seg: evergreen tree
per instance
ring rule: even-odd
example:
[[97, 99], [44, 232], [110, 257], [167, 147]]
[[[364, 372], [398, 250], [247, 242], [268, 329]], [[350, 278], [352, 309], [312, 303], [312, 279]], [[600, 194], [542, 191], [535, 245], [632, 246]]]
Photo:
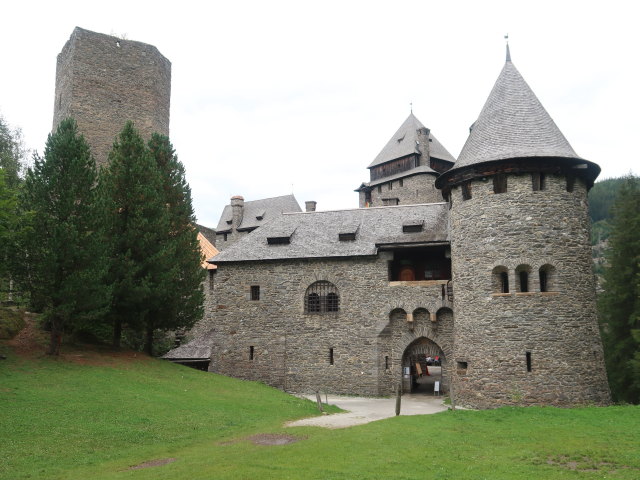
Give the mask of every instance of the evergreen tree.
[[605, 290], [600, 299], [599, 305], [608, 374], [614, 400], [635, 403], [640, 403], [640, 177], [626, 176], [619, 190], [613, 209], [612, 230], [609, 242], [608, 260], [609, 264], [605, 271]]
[[32, 295], [43, 303], [45, 318], [51, 325], [51, 337], [49, 354], [58, 355], [62, 332], [67, 327], [101, 316], [110, 296], [103, 283], [105, 264], [94, 211], [96, 168], [87, 143], [77, 131], [77, 125], [73, 119], [66, 119], [60, 123], [55, 133], [49, 135], [45, 149], [44, 158], [35, 155], [33, 168], [28, 170], [21, 198], [21, 207], [24, 212], [20, 258], [25, 260], [22, 276]]
[[171, 251], [162, 241], [164, 234], [169, 228], [169, 219], [162, 195], [162, 179], [156, 164], [132, 122], [127, 122], [115, 143], [109, 157], [109, 166], [101, 171], [100, 188], [101, 207], [110, 257], [109, 282], [113, 289], [110, 316], [113, 327], [113, 347], [120, 348], [123, 326], [138, 331], [143, 329], [152, 310], [163, 301], [161, 294], [167, 260], [171, 255]]
[[167, 262], [161, 270], [161, 276], [156, 283], [156, 292], [159, 296], [158, 300], [147, 319], [145, 327], [145, 350], [151, 355], [154, 330], [172, 330], [191, 327], [202, 316], [204, 295], [202, 284], [204, 273], [202, 266], [202, 255], [197, 237], [197, 231], [194, 227], [195, 217], [192, 205], [190, 188], [186, 180], [184, 167], [177, 157], [168, 137], [154, 133], [149, 143], [149, 150], [156, 163], [162, 178], [162, 196], [168, 215], [168, 229], [163, 232], [160, 241], [164, 245], [163, 251], [168, 255], [162, 259]]
[[8, 248], [12, 241], [12, 234], [15, 228], [16, 220], [16, 192], [8, 186], [5, 180], [5, 172], [3, 168], [0, 168], [0, 279], [2, 279], [8, 274], [7, 261], [9, 254]]

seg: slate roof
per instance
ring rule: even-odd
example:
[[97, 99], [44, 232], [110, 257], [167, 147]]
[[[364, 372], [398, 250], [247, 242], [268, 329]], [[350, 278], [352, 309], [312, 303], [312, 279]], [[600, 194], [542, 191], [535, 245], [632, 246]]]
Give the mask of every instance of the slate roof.
[[[274, 218], [284, 212], [301, 212], [302, 210], [294, 196], [295, 195], [284, 195], [286, 196], [275, 197], [244, 202], [243, 217], [238, 230], [250, 230], [261, 226]], [[226, 205], [224, 209], [216, 229], [217, 233], [226, 233], [231, 231], [232, 210], [231, 205]]]
[[210, 242], [215, 245], [216, 235], [216, 231], [213, 229], [199, 224], [195, 224], [196, 229]]
[[387, 176], [368, 182], [364, 182], [354, 191], [359, 191], [366, 187], [372, 187], [402, 178], [404, 178], [424, 173], [432, 174], [436, 176], [440, 175], [440, 174], [426, 165], [422, 165], [412, 169], [401, 172], [393, 175]]
[[[333, 211], [286, 213], [246, 236], [211, 260], [216, 264], [235, 261], [252, 261], [285, 259], [366, 256], [376, 255], [380, 245], [391, 244], [434, 243], [449, 242], [448, 225], [448, 206], [444, 203], [408, 205]], [[424, 220], [424, 231], [415, 233], [403, 233], [403, 222], [417, 220]], [[291, 232], [290, 244], [278, 245], [269, 245], [267, 238], [279, 235], [283, 232]], [[352, 241], [339, 241], [339, 235], [347, 227], [352, 232], [357, 225], [356, 239]]]
[[[374, 160], [367, 168], [371, 168], [395, 159], [420, 152], [417, 147], [417, 130], [426, 127], [411, 113], [401, 126]], [[455, 163], [455, 159], [434, 136], [430, 131], [429, 137], [431, 141], [429, 146], [430, 156]]]
[[469, 136], [454, 166], [451, 171], [468, 166], [497, 160], [532, 157], [560, 157], [581, 160], [511, 61], [509, 53], [506, 62], [478, 118], [473, 125]]
[[182, 345], [167, 352], [162, 358], [173, 361], [186, 360], [194, 361], [197, 360], [209, 360], [211, 356], [211, 346], [213, 342], [214, 330], [211, 330], [203, 335], [194, 339], [186, 344]]

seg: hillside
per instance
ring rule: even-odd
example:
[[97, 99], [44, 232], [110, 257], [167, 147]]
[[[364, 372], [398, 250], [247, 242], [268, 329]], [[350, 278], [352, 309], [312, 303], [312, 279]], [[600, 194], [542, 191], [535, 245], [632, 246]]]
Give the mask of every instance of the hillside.
[[134, 353], [67, 348], [59, 360], [41, 355], [39, 330], [24, 331], [11, 342], [0, 341], [0, 353], [8, 357], [0, 362], [0, 418], [2, 441], [0, 445], [0, 480], [142, 479], [169, 480], [310, 478], [315, 479], [477, 479], [640, 478], [640, 407], [622, 407], [565, 409], [547, 408], [506, 408], [490, 411], [455, 411], [426, 416], [398, 417], [337, 431], [311, 427], [283, 428], [284, 421], [318, 414], [314, 404], [254, 382], [246, 382], [186, 368]]

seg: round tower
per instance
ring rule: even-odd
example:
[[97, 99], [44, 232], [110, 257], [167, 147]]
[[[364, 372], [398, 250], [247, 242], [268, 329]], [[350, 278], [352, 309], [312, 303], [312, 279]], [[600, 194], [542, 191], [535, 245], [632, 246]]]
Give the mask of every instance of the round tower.
[[607, 404], [610, 399], [597, 320], [595, 285], [592, 269], [587, 194], [601, 168], [577, 155], [512, 63], [507, 46], [507, 60], [453, 168], [439, 177], [436, 184], [450, 201], [450, 228], [455, 317], [452, 379], [454, 399], [460, 404], [478, 408], [489, 408], [505, 405], [552, 405]]

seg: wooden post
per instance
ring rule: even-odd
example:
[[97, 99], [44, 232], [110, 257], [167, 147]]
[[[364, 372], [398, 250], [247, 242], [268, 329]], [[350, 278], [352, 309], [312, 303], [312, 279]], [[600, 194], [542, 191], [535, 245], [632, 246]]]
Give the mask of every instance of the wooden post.
[[396, 389], [396, 403], [395, 410], [396, 416], [400, 416], [401, 406], [401, 401], [402, 389], [400, 384], [399, 384]]
[[321, 401], [321, 397], [319, 391], [316, 391], [316, 397], [318, 408], [320, 412], [323, 412], [322, 402]]

